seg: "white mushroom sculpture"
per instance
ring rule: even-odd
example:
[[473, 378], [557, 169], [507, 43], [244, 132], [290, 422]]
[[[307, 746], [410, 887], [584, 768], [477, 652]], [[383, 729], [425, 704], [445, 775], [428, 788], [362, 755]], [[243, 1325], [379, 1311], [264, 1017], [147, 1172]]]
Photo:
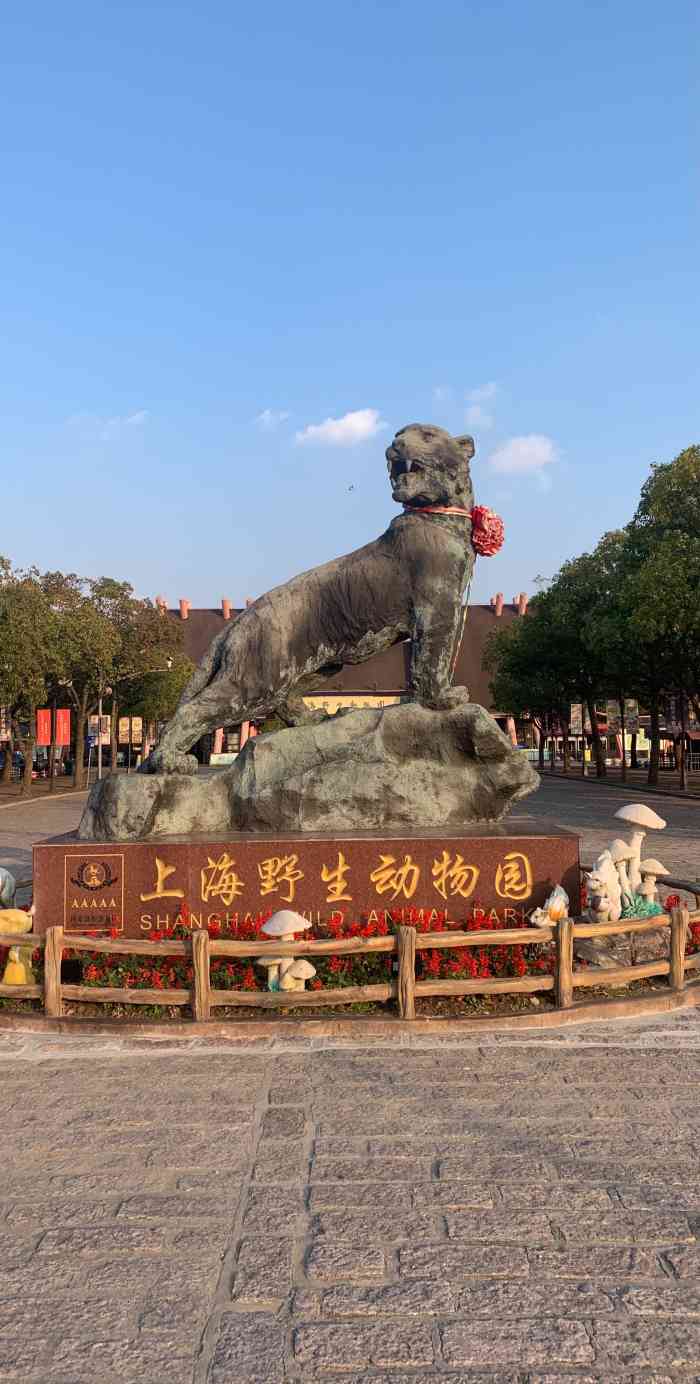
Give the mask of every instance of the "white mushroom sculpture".
[[622, 903], [623, 907], [631, 902], [633, 891], [628, 873], [628, 867], [635, 858], [636, 854], [634, 845], [619, 838], [610, 843], [610, 854], [619, 878]]
[[280, 957], [269, 957], [266, 955], [257, 959], [257, 965], [261, 968], [267, 970], [267, 986], [268, 990], [274, 991], [279, 989], [279, 969], [282, 964], [284, 959]]
[[291, 959], [292, 963], [281, 978], [279, 988], [283, 991], [293, 991], [304, 990], [306, 981], [312, 979], [316, 974], [315, 968], [305, 958], [301, 957], [296, 959]]
[[647, 859], [642, 861], [640, 866], [642, 881], [639, 891], [644, 897], [654, 900], [658, 893], [656, 881], [658, 877], [668, 876], [670, 872], [656, 859]]
[[[311, 922], [292, 909], [284, 909], [276, 912], [262, 925], [261, 932], [281, 942], [292, 942], [297, 934], [311, 929]], [[300, 958], [286, 957], [273, 959], [261, 958], [260, 963], [280, 968], [268, 973], [268, 988], [290, 989], [283, 983], [285, 975], [299, 962]]]
[[647, 831], [663, 829], [666, 825], [666, 821], [645, 804], [630, 804], [622, 807], [615, 813], [615, 817], [631, 825], [634, 829], [631, 836], [630, 845], [634, 849], [634, 854], [629, 863], [629, 882], [632, 893], [638, 892], [641, 881], [641, 846]]

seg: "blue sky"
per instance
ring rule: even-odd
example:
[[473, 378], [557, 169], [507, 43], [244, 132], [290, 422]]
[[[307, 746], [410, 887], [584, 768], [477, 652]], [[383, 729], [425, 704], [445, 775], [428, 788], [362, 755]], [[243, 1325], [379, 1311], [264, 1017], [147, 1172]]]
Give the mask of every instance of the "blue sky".
[[662, 7], [644, 0], [562, 5], [560, 0], [435, 0], [302, 0], [256, 7], [233, 2], [49, 5], [45, 1], [4, 15], [2, 71], [2, 328], [0, 354], [5, 553], [19, 563], [129, 578], [140, 592], [214, 606], [225, 595], [236, 602], [376, 536], [394, 514], [382, 454], [394, 430], [410, 421], [432, 421], [476, 435], [475, 492], [506, 519], [507, 544], [498, 558], [479, 561], [472, 595], [482, 601], [501, 588], [507, 599], [629, 517], [648, 467], [700, 439], [698, 321], [698, 87], [700, 18], [689, 0]]

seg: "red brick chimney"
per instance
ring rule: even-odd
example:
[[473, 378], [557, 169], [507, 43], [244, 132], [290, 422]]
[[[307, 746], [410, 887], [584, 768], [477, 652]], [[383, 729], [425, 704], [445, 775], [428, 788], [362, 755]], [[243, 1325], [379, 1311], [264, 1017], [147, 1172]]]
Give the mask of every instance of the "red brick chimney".
[[494, 599], [494, 611], [496, 618], [501, 618], [504, 604], [504, 594], [499, 592], [496, 595]]
[[191, 606], [191, 602], [184, 598], [180, 598], [179, 602], [180, 618], [185, 621], [188, 617]]
[[231, 616], [231, 603], [227, 598], [222, 598], [221, 604], [223, 617], [225, 621], [229, 620]]
[[519, 616], [525, 616], [528, 606], [528, 594], [521, 592], [518, 598], [517, 607]]

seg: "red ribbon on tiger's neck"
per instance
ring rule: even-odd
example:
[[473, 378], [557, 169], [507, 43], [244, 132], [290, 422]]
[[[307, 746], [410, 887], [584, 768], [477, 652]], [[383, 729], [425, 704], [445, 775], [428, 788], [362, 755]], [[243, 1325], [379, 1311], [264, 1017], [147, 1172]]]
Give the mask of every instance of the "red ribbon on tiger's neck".
[[450, 506], [416, 506], [408, 504], [403, 504], [404, 511], [408, 513], [414, 513], [429, 514], [433, 513], [440, 514], [457, 515], [471, 518], [472, 511], [465, 508]]
[[487, 507], [477, 505], [471, 510], [455, 506], [417, 506], [404, 504], [403, 508], [405, 513], [442, 514], [459, 516], [468, 518], [472, 521], [471, 544], [478, 556], [493, 556], [501, 549], [504, 539], [504, 525], [500, 517]]

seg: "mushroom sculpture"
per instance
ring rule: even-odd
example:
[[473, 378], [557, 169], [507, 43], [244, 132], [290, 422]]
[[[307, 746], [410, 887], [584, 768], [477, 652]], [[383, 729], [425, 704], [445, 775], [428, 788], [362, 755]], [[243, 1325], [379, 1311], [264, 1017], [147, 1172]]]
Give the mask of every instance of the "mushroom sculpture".
[[633, 891], [628, 873], [628, 867], [635, 856], [635, 847], [631, 844], [619, 838], [610, 843], [610, 854], [618, 875], [620, 883], [621, 900], [624, 907], [632, 901]]
[[[298, 913], [289, 909], [283, 909], [273, 914], [261, 927], [262, 933], [281, 942], [292, 942], [297, 934], [311, 929], [311, 922]], [[260, 963], [269, 967], [268, 989], [288, 989], [297, 987], [283, 984], [284, 978], [299, 962], [300, 958], [287, 957], [283, 958], [261, 958]], [[303, 988], [303, 984], [298, 988]]]
[[639, 892], [645, 898], [653, 900], [657, 897], [657, 878], [671, 874], [657, 859], [645, 859], [640, 865], [642, 880]]
[[279, 971], [284, 959], [279, 957], [271, 957], [263, 956], [258, 959], [256, 964], [261, 968], [267, 970], [267, 988], [271, 991], [276, 991], [280, 989], [279, 980]]
[[647, 831], [663, 829], [666, 825], [666, 821], [645, 804], [630, 804], [622, 807], [615, 813], [615, 817], [631, 825], [634, 829], [631, 836], [630, 845], [633, 849], [634, 853], [629, 862], [629, 883], [632, 894], [638, 892], [641, 881], [641, 846]]
[[301, 957], [296, 959], [292, 959], [292, 963], [281, 978], [279, 988], [283, 991], [295, 991], [304, 990], [306, 981], [312, 979], [316, 974], [315, 968], [305, 958]]

